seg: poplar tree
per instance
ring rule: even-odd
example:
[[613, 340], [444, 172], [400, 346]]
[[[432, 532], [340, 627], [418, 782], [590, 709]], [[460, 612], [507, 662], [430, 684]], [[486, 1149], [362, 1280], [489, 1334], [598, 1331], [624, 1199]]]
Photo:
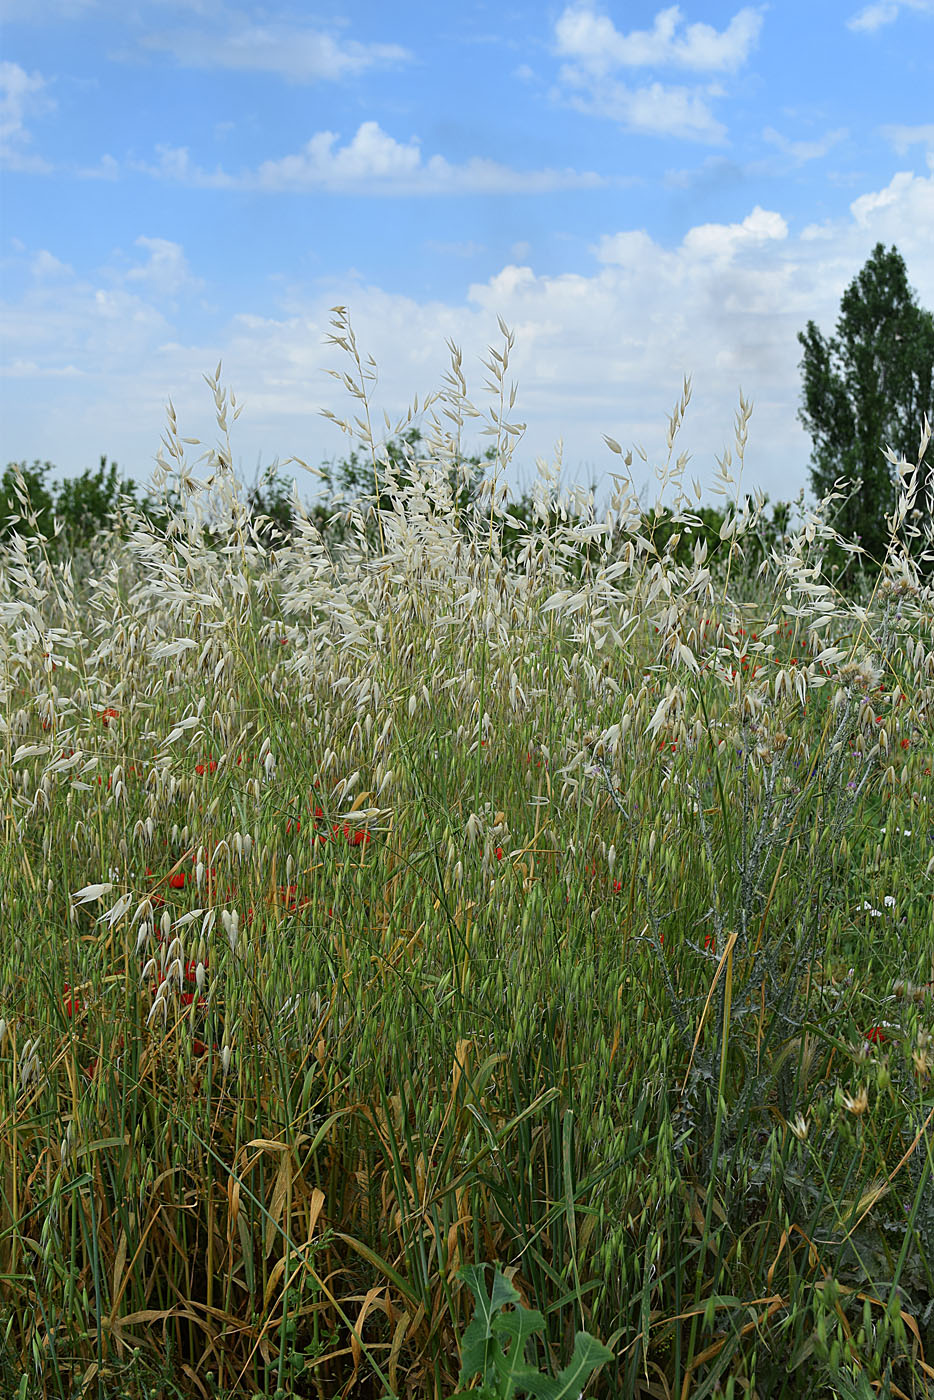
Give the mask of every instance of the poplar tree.
[[[826, 340], [812, 320], [798, 338], [805, 351], [799, 367], [803, 373], [803, 405], [798, 417], [812, 438], [811, 485], [818, 499], [827, 493], [841, 476], [850, 479], [849, 498], [839, 507], [831, 523], [843, 537], [860, 542], [869, 557], [863, 564], [874, 573], [884, 560], [889, 538], [884, 516], [893, 512], [898, 490], [898, 474], [883, 454], [885, 447], [915, 463], [925, 414], [934, 422], [934, 315], [920, 306], [909, 284], [904, 260], [894, 246], [887, 251], [880, 242], [842, 297], [836, 335]], [[930, 510], [926, 497], [929, 473], [922, 470], [917, 504], [927, 516]]]

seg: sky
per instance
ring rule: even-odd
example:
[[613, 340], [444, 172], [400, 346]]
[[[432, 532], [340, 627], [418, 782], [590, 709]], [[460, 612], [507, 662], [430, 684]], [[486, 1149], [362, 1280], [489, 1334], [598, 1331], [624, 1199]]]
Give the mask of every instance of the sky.
[[[362, 410], [337, 377], [354, 365], [329, 339], [336, 306], [345, 306], [361, 357], [375, 360], [378, 379], [366, 386], [376, 436], [447, 383], [453, 342], [460, 350], [469, 399], [486, 417], [464, 422], [464, 454], [491, 446], [488, 350], [504, 351], [499, 317], [515, 335], [505, 380], [518, 388], [507, 422], [521, 425], [507, 474], [516, 491], [532, 486], [538, 458], [553, 464], [561, 440], [564, 482], [606, 486], [621, 464], [603, 438], [645, 450], [633, 469], [636, 488], [654, 500], [652, 468], [667, 458], [666, 423], [689, 375], [694, 390], [675, 449], [692, 454], [686, 473], [709, 499], [718, 457], [731, 445], [740, 393], [753, 403], [741, 488], [788, 501], [809, 485], [810, 440], [797, 418], [802, 398], [799, 334], [810, 320], [831, 335], [844, 291], [879, 243], [899, 248], [921, 305], [934, 309], [934, 0], [775, 0], [769, 5], [706, 0], [659, 6], [654, 0], [463, 0], [455, 7], [415, 0], [239, 5], [213, 0], [0, 0], [0, 462], [46, 460], [65, 478], [108, 459], [141, 483], [149, 479], [172, 401], [181, 436], [218, 441], [210, 378], [216, 369], [243, 409], [230, 431], [235, 466], [246, 483], [277, 459], [335, 463], [357, 446], [322, 411], [347, 419]], [[313, 500], [317, 481], [298, 470], [300, 493]]]

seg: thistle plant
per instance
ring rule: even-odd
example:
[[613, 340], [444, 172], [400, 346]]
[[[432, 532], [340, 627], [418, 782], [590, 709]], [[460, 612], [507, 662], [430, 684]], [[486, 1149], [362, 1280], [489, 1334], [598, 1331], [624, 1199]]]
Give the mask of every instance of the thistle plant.
[[[464, 1400], [469, 1394], [479, 1400], [511, 1400], [516, 1394], [524, 1394], [540, 1400], [578, 1400], [592, 1373], [603, 1363], [613, 1359], [613, 1353], [586, 1333], [577, 1334], [572, 1360], [553, 1378], [542, 1374], [526, 1362], [525, 1353], [531, 1338], [545, 1329], [544, 1319], [539, 1312], [527, 1309], [521, 1304], [519, 1294], [499, 1268], [495, 1269], [491, 1292], [487, 1295], [485, 1277], [486, 1266], [465, 1266], [458, 1272], [475, 1297], [474, 1316], [462, 1339], [462, 1362], [459, 1384], [480, 1375], [481, 1387], [457, 1392], [452, 1400]], [[503, 1311], [509, 1304], [514, 1308], [509, 1312]]]

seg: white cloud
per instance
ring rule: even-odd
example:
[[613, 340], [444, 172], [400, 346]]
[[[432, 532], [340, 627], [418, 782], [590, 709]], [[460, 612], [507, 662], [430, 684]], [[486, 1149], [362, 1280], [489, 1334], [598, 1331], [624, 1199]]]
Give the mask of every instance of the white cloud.
[[898, 17], [899, 5], [895, 0], [880, 0], [880, 2], [867, 5], [847, 21], [847, 27], [855, 31], [872, 32], [876, 29], [892, 22]]
[[26, 115], [37, 115], [53, 109], [56, 105], [47, 92], [48, 82], [38, 73], [29, 74], [14, 62], [2, 61], [0, 65], [0, 167], [11, 170], [47, 173], [52, 168], [44, 159], [29, 154], [22, 149], [33, 139], [25, 124]]
[[159, 144], [156, 148], [159, 162], [154, 166], [143, 162], [129, 162], [132, 168], [160, 177], [202, 188], [217, 188], [230, 189], [236, 186], [237, 180], [221, 171], [219, 167], [214, 173], [207, 172], [192, 164], [187, 147], [174, 148]]
[[[15, 394], [8, 392], [5, 437], [11, 457], [89, 464], [105, 451], [132, 473], [145, 476], [164, 427], [165, 401], [172, 395], [182, 433], [214, 442], [213, 404], [201, 378], [223, 356], [223, 378], [246, 407], [232, 434], [235, 458], [251, 473], [257, 459], [296, 453], [311, 464], [348, 454], [353, 444], [319, 416], [322, 407], [348, 418], [357, 408], [325, 371], [346, 368], [341, 352], [326, 342], [335, 303], [348, 305], [361, 356], [372, 355], [380, 372], [371, 403], [374, 421], [403, 414], [413, 398], [441, 388], [449, 366], [448, 339], [461, 347], [469, 397], [484, 412], [493, 401], [482, 387], [488, 345], [499, 349], [498, 314], [516, 333], [506, 381], [519, 383], [512, 420], [529, 424], [514, 457], [513, 483], [563, 437], [569, 479], [619, 470], [601, 439], [606, 433], [625, 445], [643, 442], [653, 463], [666, 458], [665, 425], [685, 373], [694, 375], [694, 396], [677, 446], [694, 454], [687, 474], [711, 484], [715, 458], [730, 441], [740, 387], [754, 403], [743, 484], [786, 499], [806, 485], [810, 441], [795, 419], [801, 398], [799, 333], [811, 318], [830, 333], [837, 320], [841, 295], [879, 242], [898, 245], [922, 306], [934, 307], [934, 178], [901, 173], [882, 190], [864, 192], [841, 219], [796, 234], [779, 211], [755, 207], [734, 223], [697, 225], [676, 245], [666, 246], [635, 226], [609, 231], [593, 245], [594, 264], [584, 274], [538, 275], [523, 252], [494, 276], [471, 284], [463, 300], [421, 301], [341, 276], [289, 297], [264, 318], [234, 313], [209, 342], [194, 341], [167, 312], [160, 283], [177, 292], [187, 272], [183, 248], [150, 238], [140, 245], [150, 277], [120, 272], [84, 280], [59, 271], [48, 282], [31, 278], [17, 303], [0, 309], [19, 358]], [[481, 452], [492, 439], [479, 436], [480, 422], [468, 418], [463, 447]], [[648, 467], [637, 483], [655, 490]], [[314, 483], [303, 477], [300, 489], [312, 495]]]
[[679, 34], [682, 23], [680, 7], [675, 5], [657, 12], [652, 30], [621, 34], [609, 18], [596, 14], [589, 0], [582, 0], [563, 12], [555, 27], [559, 53], [572, 57], [593, 73], [603, 74], [613, 67], [680, 67], [703, 72], [732, 72], [742, 66], [757, 43], [762, 24], [762, 14], [758, 9], [746, 7], [739, 11], [722, 33], [704, 23], [687, 24]]
[[882, 128], [882, 132], [886, 139], [890, 141], [897, 154], [904, 155], [913, 144], [923, 144], [934, 150], [934, 122], [923, 125], [912, 126], [904, 125], [887, 125]]
[[688, 252], [714, 260], [732, 260], [738, 252], [744, 249], [757, 248], [771, 241], [780, 241], [787, 238], [788, 228], [785, 220], [780, 214], [757, 207], [742, 222], [727, 225], [712, 223], [696, 226], [688, 232], [683, 241], [682, 247]]
[[567, 98], [568, 105], [582, 113], [617, 122], [626, 129], [647, 134], [701, 141], [713, 144], [722, 143], [726, 138], [726, 127], [713, 116], [705, 96], [696, 89], [667, 86], [657, 82], [635, 90], [617, 82], [600, 82], [593, 84], [575, 69], [568, 67], [561, 69], [560, 77], [568, 86], [583, 86], [589, 89], [587, 96], [572, 95]]
[[374, 120], [362, 123], [352, 139], [340, 147], [338, 134], [330, 131], [317, 132], [299, 152], [261, 163], [255, 171], [243, 171], [234, 177], [220, 169], [208, 173], [192, 163], [187, 148], [158, 147], [159, 164], [137, 166], [152, 174], [199, 187], [250, 189], [271, 192], [298, 192], [319, 189], [368, 195], [472, 195], [496, 193], [533, 194], [568, 188], [592, 188], [614, 183], [594, 173], [569, 170], [517, 171], [486, 158], [474, 157], [459, 166], [436, 154], [423, 161], [418, 138], [403, 144], [384, 132]]
[[149, 252], [149, 259], [145, 264], [129, 269], [123, 276], [126, 283], [140, 285], [152, 295], [173, 299], [183, 290], [194, 290], [202, 288], [205, 283], [192, 275], [182, 248], [179, 244], [165, 239], [140, 236], [135, 241], [135, 245]]
[[596, 13], [588, 0], [564, 10], [555, 26], [556, 52], [571, 61], [561, 65], [558, 83], [571, 91], [566, 101], [575, 110], [617, 122], [628, 130], [717, 144], [725, 141], [726, 129], [711, 112], [710, 100], [724, 95], [722, 88], [710, 82], [703, 86], [685, 87], [654, 81], [636, 87], [613, 79], [613, 71], [620, 68], [681, 68], [700, 73], [733, 72], [744, 63], [758, 40], [763, 15], [749, 6], [739, 11], [722, 32], [700, 22], [684, 26], [678, 5], [659, 11], [651, 30], [622, 34], [608, 17]]
[[866, 5], [847, 21], [847, 27], [858, 32], [872, 32], [895, 21], [899, 16], [900, 10], [909, 10], [924, 14], [934, 14], [934, 0], [877, 0], [877, 2]]
[[48, 251], [43, 249], [32, 260], [31, 268], [34, 278], [44, 281], [74, 275], [74, 270], [72, 266], [61, 261]]
[[111, 182], [117, 180], [119, 173], [119, 165], [114, 157], [106, 153], [100, 157], [97, 167], [79, 167], [75, 172], [80, 178], [105, 180]]
[[413, 54], [398, 44], [366, 43], [352, 40], [340, 41], [324, 31], [272, 22], [266, 24], [245, 23], [223, 35], [190, 29], [150, 35], [143, 40], [143, 47], [171, 53], [181, 66], [276, 73], [292, 81], [335, 81], [357, 76], [374, 68], [385, 68], [412, 61]]
[[791, 141], [771, 127], [766, 127], [763, 132], [763, 139], [777, 148], [797, 165], [823, 157], [836, 145], [848, 136], [848, 128], [839, 128], [829, 132], [817, 140], [809, 141]]
[[860, 229], [874, 228], [880, 240], [895, 243], [901, 248], [909, 241], [914, 241], [916, 229], [931, 244], [930, 231], [934, 226], [934, 177], [919, 177], [910, 172], [897, 172], [884, 190], [865, 194], [849, 205], [856, 224]]

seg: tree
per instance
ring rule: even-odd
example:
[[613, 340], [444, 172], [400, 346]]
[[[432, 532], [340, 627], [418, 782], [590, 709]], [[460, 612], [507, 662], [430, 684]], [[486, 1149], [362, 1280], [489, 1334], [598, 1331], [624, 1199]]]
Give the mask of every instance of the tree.
[[247, 505], [249, 516], [263, 545], [270, 549], [289, 541], [293, 537], [295, 525], [291, 484], [278, 477], [278, 467], [274, 464], [266, 469], [261, 479], [256, 479], [247, 492]]
[[[329, 465], [318, 470], [332, 498], [339, 494], [349, 500], [373, 499], [376, 482], [372, 460], [368, 455], [362, 461], [357, 451], [352, 451], [349, 459], [342, 460], [334, 471]], [[399, 440], [389, 439], [384, 446], [388, 463], [378, 463], [379, 476], [383, 478], [388, 469], [394, 472], [402, 487], [413, 479], [410, 461], [417, 463], [425, 460], [421, 434], [417, 428], [410, 428]], [[466, 459], [465, 465], [471, 468], [466, 481], [460, 480], [457, 468], [451, 465], [447, 472], [447, 479], [453, 495], [455, 508], [460, 515], [474, 499], [486, 472], [486, 464], [495, 459], [496, 449], [490, 447], [482, 460], [476, 456]], [[392, 492], [380, 485], [379, 510], [390, 511], [394, 501]]]
[[62, 526], [61, 545], [70, 552], [89, 547], [100, 533], [112, 528], [120, 495], [127, 495], [136, 500], [136, 487], [133, 481], [119, 479], [117, 465], [112, 462], [108, 468], [106, 455], [101, 455], [99, 468], [93, 472], [88, 468], [79, 476], [63, 480], [58, 486], [55, 499], [54, 514]]
[[[812, 320], [797, 338], [803, 347], [804, 405], [798, 416], [812, 438], [811, 483], [818, 498], [829, 492], [838, 478], [847, 477], [853, 486], [831, 523], [843, 537], [860, 542], [869, 556], [868, 567], [874, 573], [884, 560], [889, 539], [884, 514], [892, 514], [897, 496], [897, 474], [882, 453], [887, 446], [913, 463], [916, 459], [924, 414], [934, 419], [934, 315], [918, 306], [902, 257], [894, 246], [887, 252], [880, 242], [842, 297], [836, 337], [825, 340]], [[929, 484], [922, 473], [922, 491]]]
[[[37, 459], [30, 468], [26, 462], [8, 464], [0, 480], [0, 543], [8, 542], [14, 530], [22, 536], [31, 537], [37, 529], [47, 537], [53, 533], [53, 500], [45, 479], [53, 468], [49, 461], [41, 465]], [[19, 517], [18, 523], [12, 523], [10, 517]]]
[[[374, 543], [379, 534], [372, 511], [374, 506], [386, 514], [393, 509], [396, 497], [387, 480], [387, 472], [394, 475], [401, 490], [413, 480], [413, 467], [427, 460], [418, 428], [411, 428], [398, 439], [389, 439], [385, 444], [385, 456], [389, 460], [377, 464], [378, 478], [375, 474], [371, 455], [361, 456], [353, 450], [349, 458], [341, 460], [335, 469], [327, 464], [317, 471], [327, 491], [329, 513], [337, 510], [341, 504], [370, 507], [371, 513], [367, 528], [368, 535]], [[476, 501], [489, 463], [496, 457], [496, 449], [490, 446], [482, 459], [476, 455], [468, 458], [460, 466], [451, 464], [445, 473], [458, 523], [463, 528], [465, 512], [470, 504]], [[345, 534], [338, 523], [333, 533], [339, 540]], [[380, 484], [378, 498], [376, 492], [377, 478]]]

